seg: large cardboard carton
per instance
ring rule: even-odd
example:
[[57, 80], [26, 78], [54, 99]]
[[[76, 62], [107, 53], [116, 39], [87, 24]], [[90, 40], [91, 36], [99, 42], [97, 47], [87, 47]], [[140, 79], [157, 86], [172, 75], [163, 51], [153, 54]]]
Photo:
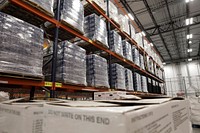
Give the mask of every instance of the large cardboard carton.
[[[59, 103], [47, 104], [45, 106], [46, 115], [45, 116], [45, 132], [52, 133], [100, 133], [163, 133], [190, 133], [189, 110], [189, 102], [186, 100], [172, 100], [169, 98], [162, 99], [154, 99], [132, 100], [114, 100], [106, 101], [112, 104], [104, 103], [93, 102], [89, 104], [84, 102], [63, 102]], [[123, 105], [122, 107], [118, 104]]]
[[0, 104], [0, 133], [44, 133], [44, 119], [43, 102], [35, 103], [16, 103], [13, 101], [8, 101], [8, 102]]

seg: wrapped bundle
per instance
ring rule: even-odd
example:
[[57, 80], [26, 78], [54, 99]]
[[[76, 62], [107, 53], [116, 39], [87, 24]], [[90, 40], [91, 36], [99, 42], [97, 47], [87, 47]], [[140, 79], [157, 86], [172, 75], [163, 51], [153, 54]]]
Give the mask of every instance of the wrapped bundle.
[[145, 76], [141, 76], [141, 87], [143, 92], [148, 92], [147, 87], [147, 80]]
[[130, 34], [129, 20], [127, 19], [128, 18], [120, 14], [118, 18], [121, 30], [128, 34], [129, 36]]
[[78, 46], [66, 41], [59, 43], [57, 62], [56, 80], [60, 82], [74, 84], [85, 85], [86, 87], [86, 51]]
[[3, 14], [5, 13], [0, 13], [0, 45], [1, 49], [0, 54], [0, 71], [5, 73], [23, 75], [28, 76], [39, 77], [43, 77], [42, 71], [43, 61], [42, 54], [43, 56], [43, 41], [44, 39], [42, 30], [34, 26], [16, 18], [9, 15]]
[[[119, 13], [118, 15], [118, 10], [116, 6], [110, 1], [109, 2], [109, 14], [111, 19], [112, 19], [117, 23], [119, 23], [118, 17]], [[107, 6], [107, 3], [106, 4]]]
[[106, 24], [103, 19], [102, 19], [98, 16], [96, 14], [92, 14], [90, 15], [85, 17], [85, 24], [84, 26], [85, 36], [91, 39], [92, 40], [93, 40], [108, 48], [107, 35], [107, 29]]
[[123, 56], [123, 49], [121, 36], [115, 31], [114, 30], [110, 32], [110, 46], [111, 50], [121, 56]]
[[112, 64], [111, 65], [112, 75], [111, 79], [112, 77], [111, 82], [112, 80], [111, 84], [113, 85], [110, 85], [116, 89], [123, 89], [127, 88], [125, 86], [125, 72], [124, 67], [116, 63]]
[[133, 46], [132, 49], [133, 60], [136, 65], [140, 66], [140, 58], [139, 55], [140, 57], [139, 51], [135, 48], [137, 47]]
[[38, 5], [45, 10], [53, 15], [54, 14], [53, 9], [54, 0], [29, 0], [32, 2]]
[[87, 80], [88, 86], [98, 87], [102, 87], [109, 88], [108, 77], [108, 71], [107, 60], [97, 55], [93, 54], [87, 56]]
[[81, 32], [84, 33], [84, 9], [82, 4], [80, 0], [63, 0], [61, 12], [61, 20], [66, 22]]
[[143, 55], [140, 54], [139, 57], [140, 63], [140, 67], [143, 69], [145, 69], [144, 64], [144, 59]]
[[135, 40], [139, 46], [143, 47], [143, 42], [142, 38], [143, 40], [141, 33], [137, 33], [136, 35], [135, 33]]
[[125, 69], [125, 82], [126, 90], [134, 90], [133, 87], [133, 74], [131, 70], [127, 69]]
[[133, 61], [132, 50], [131, 44], [124, 40], [122, 41], [123, 49], [123, 54], [125, 58], [131, 61]]
[[131, 36], [131, 38], [135, 40], [136, 38], [135, 29], [130, 23]]
[[141, 86], [141, 75], [137, 73], [132, 74], [135, 76], [133, 76], [134, 78], [133, 77], [134, 84], [133, 82], [134, 86], [134, 90], [137, 91], [142, 91]]

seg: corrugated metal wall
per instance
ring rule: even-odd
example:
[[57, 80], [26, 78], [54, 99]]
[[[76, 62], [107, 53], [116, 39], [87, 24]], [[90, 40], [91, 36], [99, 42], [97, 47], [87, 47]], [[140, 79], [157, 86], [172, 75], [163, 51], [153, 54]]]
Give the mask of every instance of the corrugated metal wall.
[[175, 64], [171, 64], [167, 65], [164, 67], [166, 80], [167, 94], [170, 96], [177, 96], [178, 91], [179, 92], [183, 92], [188, 94], [186, 95], [193, 95], [198, 92], [200, 92], [200, 62], [198, 61], [192, 61], [194, 62], [190, 62], [186, 63], [186, 62]]

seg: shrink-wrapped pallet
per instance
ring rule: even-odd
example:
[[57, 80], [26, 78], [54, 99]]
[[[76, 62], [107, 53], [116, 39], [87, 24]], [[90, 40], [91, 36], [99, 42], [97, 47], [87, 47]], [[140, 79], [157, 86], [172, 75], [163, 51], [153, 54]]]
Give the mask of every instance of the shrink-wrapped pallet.
[[109, 88], [108, 77], [108, 69], [107, 60], [97, 55], [93, 54], [89, 55], [87, 55], [87, 82], [88, 86], [99, 87], [105, 88]]
[[120, 35], [115, 31], [114, 30], [110, 32], [110, 46], [111, 50], [121, 56], [123, 56], [123, 52], [122, 39]]
[[124, 67], [116, 63], [112, 64], [111, 65], [112, 76], [111, 79], [112, 77], [111, 82], [112, 80], [111, 84], [113, 85], [110, 85], [116, 89], [123, 89], [127, 88], [125, 86], [125, 71]]
[[43, 41], [44, 39], [43, 34], [43, 30], [16, 18], [6, 14], [2, 13], [0, 13], [0, 48], [1, 46], [0, 55], [0, 72], [11, 74], [15, 74], [19, 75], [35, 77], [41, 77], [43, 76], [42, 72], [43, 60], [42, 56], [43, 54], [42, 48], [43, 50]]

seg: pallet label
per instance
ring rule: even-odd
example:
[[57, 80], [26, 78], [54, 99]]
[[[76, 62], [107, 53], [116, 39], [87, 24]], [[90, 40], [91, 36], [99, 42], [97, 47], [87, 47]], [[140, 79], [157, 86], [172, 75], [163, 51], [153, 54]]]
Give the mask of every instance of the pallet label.
[[52, 82], [45, 82], [45, 85], [43, 86], [48, 87], [52, 87]]
[[62, 83], [55, 83], [55, 87], [62, 87]]

